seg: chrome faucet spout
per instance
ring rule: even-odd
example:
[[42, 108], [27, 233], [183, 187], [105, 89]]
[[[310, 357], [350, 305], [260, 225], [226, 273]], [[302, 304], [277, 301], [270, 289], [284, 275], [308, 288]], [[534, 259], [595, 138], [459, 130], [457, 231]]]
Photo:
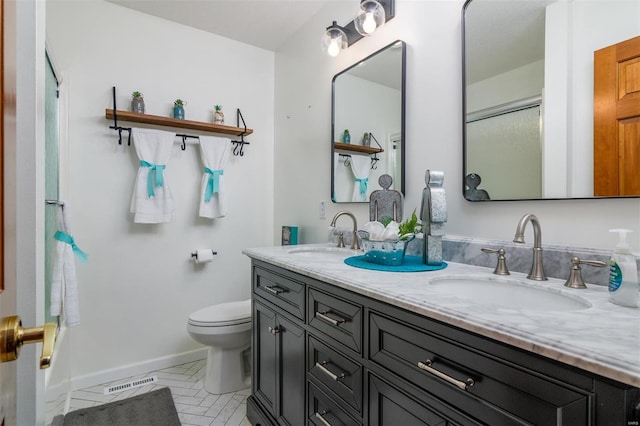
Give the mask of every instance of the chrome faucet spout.
[[524, 234], [526, 226], [530, 221], [532, 225], [534, 234], [534, 241], [532, 265], [531, 270], [527, 278], [534, 280], [541, 281], [548, 280], [544, 273], [543, 266], [542, 248], [541, 239], [541, 227], [538, 218], [533, 214], [526, 214], [519, 220], [513, 242], [518, 243], [525, 243]]
[[358, 237], [357, 232], [357, 221], [355, 216], [350, 212], [346, 210], [343, 210], [336, 213], [333, 218], [331, 222], [330, 226], [335, 227], [337, 219], [341, 216], [345, 215], [349, 216], [352, 220], [353, 224], [353, 233], [352, 237], [353, 239], [351, 249], [356, 250], [360, 250], [360, 246]]

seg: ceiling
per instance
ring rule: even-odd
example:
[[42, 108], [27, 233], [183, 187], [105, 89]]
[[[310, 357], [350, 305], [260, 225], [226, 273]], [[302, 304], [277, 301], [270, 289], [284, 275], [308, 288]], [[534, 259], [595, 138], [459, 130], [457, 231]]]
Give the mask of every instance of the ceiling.
[[268, 50], [275, 51], [289, 38], [294, 34], [323, 6], [331, 0], [106, 0], [112, 3], [175, 22]]

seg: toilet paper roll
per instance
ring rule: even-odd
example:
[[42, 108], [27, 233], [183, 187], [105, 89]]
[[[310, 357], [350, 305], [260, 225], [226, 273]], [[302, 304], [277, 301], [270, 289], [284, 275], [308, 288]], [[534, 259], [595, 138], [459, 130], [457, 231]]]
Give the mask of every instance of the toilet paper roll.
[[212, 249], [208, 248], [206, 249], [197, 249], [196, 251], [195, 262], [198, 263], [204, 263], [211, 262], [214, 258], [215, 253]]

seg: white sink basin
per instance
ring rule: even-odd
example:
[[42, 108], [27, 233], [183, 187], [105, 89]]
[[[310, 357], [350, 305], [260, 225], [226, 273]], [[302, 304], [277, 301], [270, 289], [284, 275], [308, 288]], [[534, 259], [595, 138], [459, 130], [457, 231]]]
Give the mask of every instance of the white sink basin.
[[429, 283], [434, 292], [451, 296], [478, 304], [484, 304], [513, 309], [537, 311], [573, 311], [591, 308], [591, 304], [578, 296], [572, 296], [544, 288], [529, 286], [515, 280], [496, 281], [485, 278], [471, 277], [467, 278], [438, 278]]
[[326, 246], [321, 246], [319, 247], [302, 247], [289, 250], [288, 253], [297, 256], [320, 258], [334, 258], [341, 257], [345, 258], [351, 256], [364, 254], [361, 251], [353, 250], [349, 248], [342, 248]]

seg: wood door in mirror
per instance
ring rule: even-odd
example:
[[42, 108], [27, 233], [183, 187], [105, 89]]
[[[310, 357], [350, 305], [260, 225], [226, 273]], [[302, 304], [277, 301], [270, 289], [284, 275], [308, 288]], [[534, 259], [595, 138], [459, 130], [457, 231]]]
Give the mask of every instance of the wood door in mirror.
[[[638, 192], [602, 192], [597, 189], [600, 178], [594, 178], [594, 171], [602, 150], [594, 146], [594, 115], [599, 114], [599, 108], [594, 108], [594, 52], [637, 36], [640, 23], [640, 2], [599, 0], [584, 2], [568, 2], [557, 0], [466, 0], [463, 10], [463, 191], [467, 200], [482, 201], [556, 199], [578, 199], [598, 197], [639, 196]], [[636, 161], [640, 142], [636, 127], [629, 124], [626, 128], [627, 136], [625, 150], [634, 149]], [[626, 75], [628, 87], [640, 87], [640, 74], [634, 65]], [[622, 182], [638, 182], [638, 175], [626, 176], [629, 170], [637, 170], [638, 162], [632, 167], [620, 168]]]
[[594, 57], [595, 80], [594, 89], [594, 104], [598, 113], [594, 115], [594, 170], [595, 196], [640, 196], [640, 36], [596, 51]]
[[370, 193], [381, 188], [378, 183], [379, 176], [389, 174], [393, 180], [391, 188], [404, 193], [405, 119], [405, 106], [406, 44], [400, 40], [390, 44], [334, 76], [332, 84], [332, 130], [331, 153], [332, 157], [331, 184], [332, 201], [337, 203], [346, 202], [368, 202]]

